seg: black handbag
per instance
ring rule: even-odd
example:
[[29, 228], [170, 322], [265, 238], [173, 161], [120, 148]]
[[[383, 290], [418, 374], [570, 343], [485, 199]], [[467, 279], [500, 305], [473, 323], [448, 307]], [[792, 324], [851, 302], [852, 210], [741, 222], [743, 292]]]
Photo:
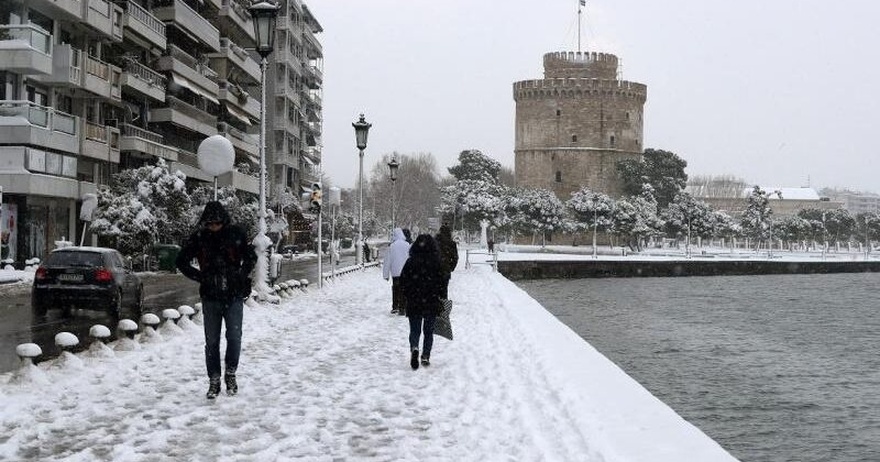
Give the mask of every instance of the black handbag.
[[436, 318], [434, 328], [434, 334], [448, 339], [453, 341], [453, 336], [450, 317], [453, 303], [452, 300], [446, 299], [441, 299], [441, 308], [440, 312]]

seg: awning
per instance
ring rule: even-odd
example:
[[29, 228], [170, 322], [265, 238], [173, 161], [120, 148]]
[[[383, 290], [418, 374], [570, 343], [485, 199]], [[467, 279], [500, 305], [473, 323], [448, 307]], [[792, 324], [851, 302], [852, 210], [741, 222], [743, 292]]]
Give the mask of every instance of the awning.
[[226, 104], [226, 108], [230, 115], [231, 115], [243, 123], [247, 125], [252, 125], [252, 121], [251, 121], [249, 116], [242, 111], [235, 107], [227, 103]]
[[174, 83], [183, 87], [194, 93], [203, 97], [214, 103], [219, 105], [218, 99], [202, 88], [190, 80], [172, 71], [172, 79]]

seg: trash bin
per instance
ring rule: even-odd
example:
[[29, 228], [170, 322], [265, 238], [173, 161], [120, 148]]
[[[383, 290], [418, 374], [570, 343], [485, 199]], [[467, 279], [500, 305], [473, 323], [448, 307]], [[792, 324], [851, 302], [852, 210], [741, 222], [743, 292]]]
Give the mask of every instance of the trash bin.
[[158, 244], [153, 246], [153, 252], [158, 264], [158, 270], [176, 272], [176, 259], [180, 251], [180, 246], [171, 244]]

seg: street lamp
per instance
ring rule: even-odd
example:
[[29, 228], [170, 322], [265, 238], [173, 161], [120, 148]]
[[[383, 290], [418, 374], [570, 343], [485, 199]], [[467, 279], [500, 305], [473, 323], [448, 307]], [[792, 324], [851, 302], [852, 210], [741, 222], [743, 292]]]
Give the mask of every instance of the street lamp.
[[390, 178], [392, 182], [391, 198], [392, 202], [392, 217], [391, 222], [393, 231], [396, 222], [395, 218], [396, 216], [395, 212], [396, 207], [395, 196], [395, 188], [399, 164], [395, 157], [392, 157], [391, 161], [387, 164], [389, 168], [390, 174]]
[[260, 118], [259, 153], [260, 174], [259, 183], [259, 218], [258, 233], [253, 242], [258, 252], [257, 271], [255, 284], [258, 292], [265, 298], [271, 292], [267, 282], [268, 272], [268, 251], [271, 241], [266, 235], [266, 109], [266, 78], [267, 58], [273, 51], [275, 33], [276, 19], [280, 6], [264, 0], [251, 5], [248, 10], [252, 17], [256, 41], [256, 50], [261, 58], [261, 95]]
[[593, 213], [594, 217], [593, 224], [592, 249], [592, 258], [597, 260], [597, 223], [598, 225], [597, 216], [597, 212], [598, 202], [599, 196], [595, 192], [592, 197], [593, 209]]
[[362, 247], [363, 237], [363, 166], [364, 150], [367, 145], [368, 134], [371, 124], [366, 122], [364, 114], [360, 114], [360, 119], [352, 124], [355, 130], [356, 140], [356, 145], [359, 151], [359, 165], [358, 188], [359, 192], [358, 211], [358, 240], [356, 244], [356, 264], [361, 265], [363, 262], [363, 251]]

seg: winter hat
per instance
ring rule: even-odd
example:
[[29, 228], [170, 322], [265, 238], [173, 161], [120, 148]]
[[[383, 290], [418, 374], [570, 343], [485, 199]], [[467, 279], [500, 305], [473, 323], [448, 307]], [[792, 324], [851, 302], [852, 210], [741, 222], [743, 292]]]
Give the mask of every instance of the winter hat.
[[219, 222], [227, 226], [231, 221], [228, 213], [222, 204], [218, 201], [211, 201], [206, 204], [203, 212], [200, 218], [200, 223]]

